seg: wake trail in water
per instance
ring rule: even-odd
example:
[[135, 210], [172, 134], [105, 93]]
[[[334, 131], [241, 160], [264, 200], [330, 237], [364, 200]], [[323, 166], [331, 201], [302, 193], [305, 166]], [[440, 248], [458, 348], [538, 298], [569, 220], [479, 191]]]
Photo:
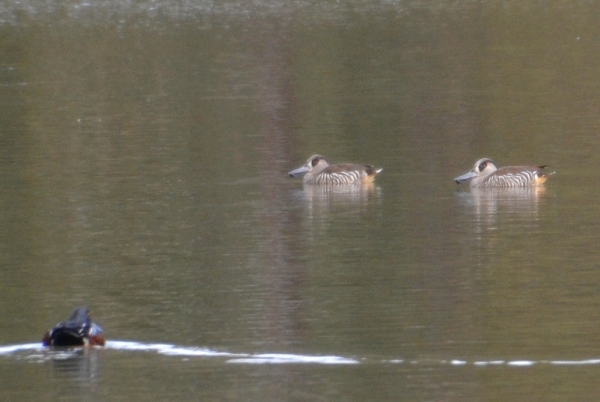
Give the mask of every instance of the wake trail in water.
[[[458, 359], [440, 360], [390, 359], [360, 358], [345, 357], [332, 355], [310, 355], [283, 353], [267, 353], [259, 354], [222, 352], [200, 347], [188, 347], [157, 343], [146, 343], [126, 341], [107, 341], [104, 348], [94, 348], [99, 350], [104, 349], [138, 352], [153, 352], [164, 355], [183, 357], [223, 358], [225, 363], [238, 364], [309, 364], [332, 365], [380, 364], [415, 365], [438, 365], [488, 367], [493, 366], [524, 367], [539, 365], [573, 366], [600, 365], [600, 359], [596, 358], [579, 360], [504, 360], [500, 359], [471, 361]], [[16, 356], [34, 359], [41, 356], [48, 357], [42, 360], [68, 358], [70, 354], [79, 353], [82, 348], [64, 349], [51, 349], [43, 347], [41, 343], [30, 343], [17, 345], [0, 345], [0, 356]]]

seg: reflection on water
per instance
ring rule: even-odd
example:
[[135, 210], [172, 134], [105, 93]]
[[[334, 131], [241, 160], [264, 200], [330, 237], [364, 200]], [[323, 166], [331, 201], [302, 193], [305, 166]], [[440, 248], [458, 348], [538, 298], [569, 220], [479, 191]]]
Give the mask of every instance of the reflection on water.
[[539, 231], [539, 227], [542, 223], [542, 209], [546, 188], [541, 186], [539, 187], [509, 188], [473, 188], [468, 192], [456, 192], [456, 199], [459, 205], [463, 208], [470, 240], [469, 252], [474, 258], [478, 266], [488, 267], [498, 265], [513, 264], [509, 258], [518, 255], [519, 262], [534, 260], [535, 250], [539, 246], [536, 239], [541, 236], [534, 235]]
[[475, 222], [482, 225], [492, 225], [496, 223], [501, 215], [508, 215], [512, 217], [529, 218], [533, 219], [539, 214], [540, 202], [546, 190], [542, 185], [537, 187], [511, 188], [473, 188], [468, 192], [457, 192], [457, 199], [458, 203], [464, 205], [475, 217]]
[[305, 198], [310, 202], [327, 204], [336, 202], [345, 203], [361, 203], [366, 202], [381, 195], [381, 188], [376, 186], [372, 183], [361, 183], [361, 184], [326, 186], [308, 185], [304, 185], [304, 190]]
[[374, 202], [380, 202], [382, 197], [382, 189], [372, 183], [362, 183], [360, 184], [348, 185], [326, 186], [304, 185], [302, 192], [298, 192], [294, 195], [302, 200], [306, 205], [311, 217], [328, 213], [331, 208], [342, 207], [359, 210]]
[[[168, 401], [177, 387], [183, 399], [197, 399], [200, 388], [215, 390], [207, 400], [232, 399], [231, 390], [261, 389], [266, 393], [245, 399], [269, 400], [268, 389], [292, 383], [308, 389], [316, 364], [361, 364], [360, 370], [329, 369], [320, 389], [348, 400], [366, 400], [379, 391], [392, 399], [437, 400], [495, 391], [459, 370], [433, 378], [412, 366], [516, 366], [558, 362], [550, 359], [595, 359], [598, 327], [593, 308], [600, 302], [592, 285], [598, 282], [596, 229], [589, 204], [593, 189], [575, 190], [568, 181], [553, 180], [548, 190], [569, 196], [568, 210], [553, 210], [544, 189], [453, 193], [451, 178], [457, 162], [492, 151], [506, 159], [526, 160], [534, 150], [552, 165], [578, 166], [589, 184], [594, 182], [596, 157], [598, 53], [594, 51], [597, 23], [585, 7], [564, 12], [537, 5], [503, 7], [481, 1], [454, 12], [455, 3], [435, 3], [440, 12], [402, 2], [189, 2], [66, 2], [33, 0], [0, 4], [0, 18], [18, 26], [3, 26], [1, 85], [3, 145], [2, 184], [2, 280], [3, 344], [19, 343], [34, 328], [45, 328], [54, 311], [87, 301], [120, 338], [173, 343], [109, 342], [106, 348], [60, 361], [38, 346], [4, 353], [6, 384], [21, 376], [12, 366], [23, 366], [42, 377], [55, 372], [59, 380], [31, 393], [31, 400], [40, 400], [45, 387], [56, 389], [64, 372], [82, 380], [101, 372], [103, 399], [139, 399], [142, 390]], [[336, 159], [376, 161], [389, 172], [375, 186], [322, 188], [287, 182], [288, 164], [319, 149]], [[223, 363], [309, 363], [310, 374], [277, 368], [256, 382], [256, 370], [222, 369]], [[188, 377], [176, 386], [152, 380], [137, 388], [140, 378], [165, 378], [162, 362], [174, 377]], [[404, 366], [407, 375], [385, 377], [380, 362]], [[190, 375], [186, 360], [195, 361], [208, 376]], [[274, 18], [264, 19], [243, 11], [264, 7]], [[177, 345], [206, 345], [233, 353]], [[579, 25], [562, 22], [580, 15]], [[8, 387], [16, 395], [24, 383]], [[537, 385], [544, 380], [532, 376], [526, 379]], [[17, 358], [41, 364], [20, 365]], [[246, 370], [253, 380], [239, 381]]]
[[79, 349], [59, 350], [53, 350], [48, 352], [46, 358], [52, 361], [53, 368], [64, 376], [73, 380], [80, 384], [88, 384], [92, 381], [98, 378], [98, 350], [91, 348], [77, 348]]

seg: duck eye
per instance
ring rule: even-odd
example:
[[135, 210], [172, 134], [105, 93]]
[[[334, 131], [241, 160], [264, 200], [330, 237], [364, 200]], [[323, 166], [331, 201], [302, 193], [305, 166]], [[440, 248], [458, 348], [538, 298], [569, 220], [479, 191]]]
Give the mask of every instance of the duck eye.
[[478, 167], [478, 169], [480, 172], [484, 170], [487, 166], [487, 160], [486, 162], [482, 162]]
[[312, 167], [314, 167], [319, 163], [320, 159], [321, 158], [317, 158], [313, 159], [311, 163]]

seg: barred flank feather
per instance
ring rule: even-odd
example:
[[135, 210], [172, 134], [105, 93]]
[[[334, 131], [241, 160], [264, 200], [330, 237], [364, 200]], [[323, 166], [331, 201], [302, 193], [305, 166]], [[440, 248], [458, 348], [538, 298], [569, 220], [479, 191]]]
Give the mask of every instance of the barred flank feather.
[[330, 185], [344, 185], [351, 184], [359, 182], [364, 179], [367, 175], [363, 172], [357, 171], [347, 171], [349, 172], [329, 173], [321, 173], [314, 176], [309, 179], [305, 182], [309, 184]]
[[475, 185], [475, 187], [519, 187], [530, 186], [535, 185], [537, 181], [536, 179], [538, 172], [530, 171], [525, 171], [515, 174], [496, 175], [492, 174], [486, 179]]

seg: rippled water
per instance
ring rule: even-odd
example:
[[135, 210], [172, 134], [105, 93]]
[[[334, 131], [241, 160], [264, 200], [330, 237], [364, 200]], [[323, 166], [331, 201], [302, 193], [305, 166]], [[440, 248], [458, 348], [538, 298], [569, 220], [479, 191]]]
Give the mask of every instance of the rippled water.
[[[82, 2], [22, 1], [0, 5], [0, 206], [0, 258], [4, 278], [0, 282], [0, 383], [6, 400], [458, 400], [586, 400], [597, 393], [598, 350], [598, 220], [595, 207], [598, 149], [598, 28], [595, 4], [474, 3], [364, 2]], [[542, 189], [475, 191], [452, 181], [482, 157], [492, 157], [499, 165], [546, 164], [555, 172]], [[372, 186], [326, 189], [306, 186], [286, 174], [317, 152], [335, 162], [369, 163], [384, 169]], [[80, 305], [87, 305], [109, 340], [105, 349], [52, 351], [41, 348], [41, 335]]]

